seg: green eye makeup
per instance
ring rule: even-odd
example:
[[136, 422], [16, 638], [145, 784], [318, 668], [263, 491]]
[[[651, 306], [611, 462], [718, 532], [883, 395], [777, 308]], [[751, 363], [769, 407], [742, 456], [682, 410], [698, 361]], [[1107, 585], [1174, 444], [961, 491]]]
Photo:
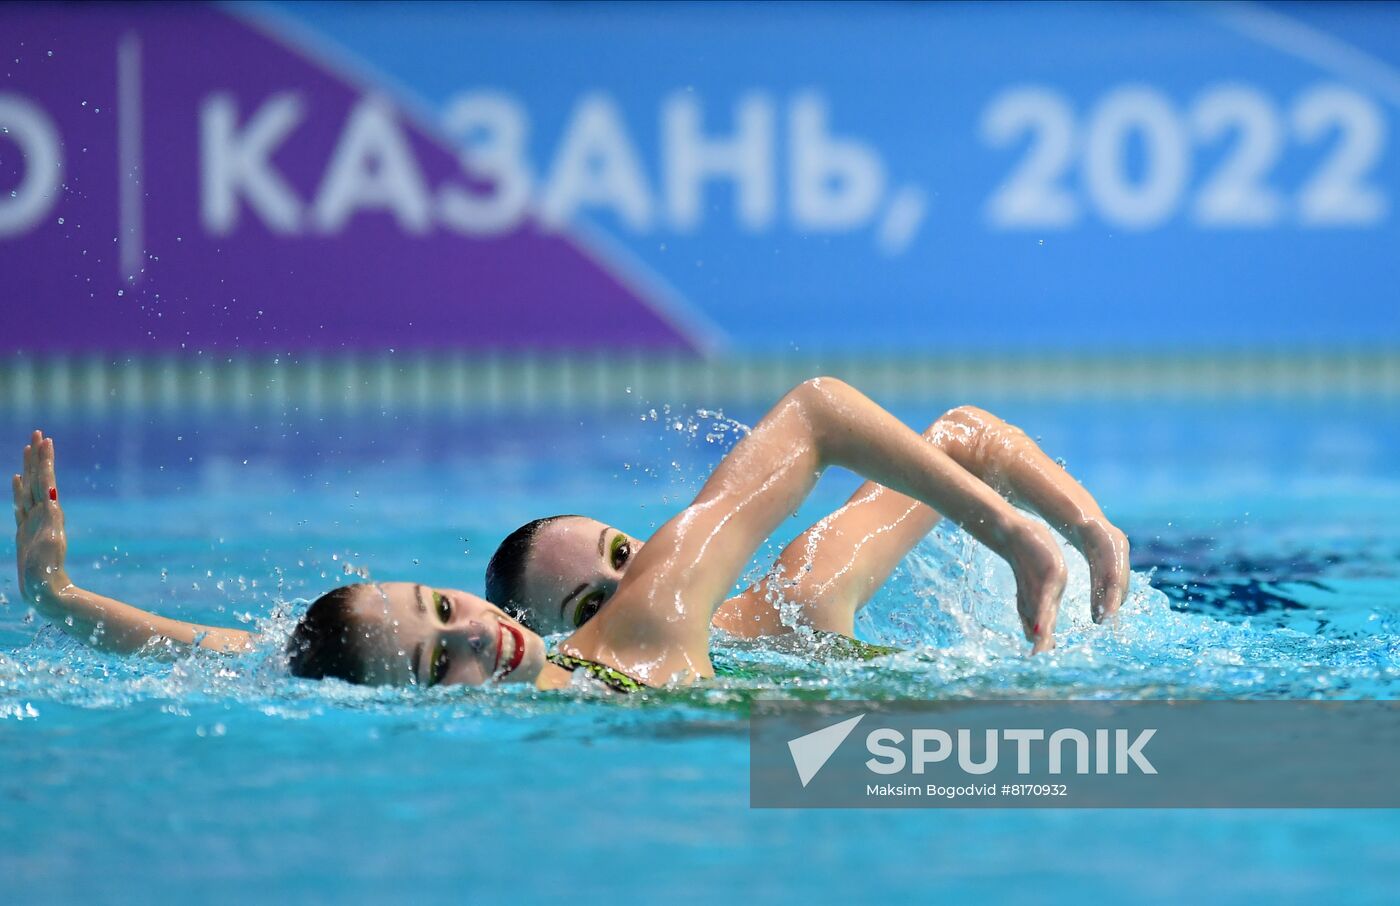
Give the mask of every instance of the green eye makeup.
[[429, 687], [439, 684], [447, 673], [450, 662], [446, 650], [445, 642], [439, 641], [434, 650], [434, 654], [430, 668]]
[[604, 594], [602, 590], [596, 590], [584, 597], [577, 606], [574, 613], [574, 623], [575, 627], [581, 626], [598, 613], [604, 601]]
[[624, 566], [631, 555], [631, 546], [626, 536], [619, 534], [613, 540], [610, 546], [610, 561], [614, 569], [620, 569]]

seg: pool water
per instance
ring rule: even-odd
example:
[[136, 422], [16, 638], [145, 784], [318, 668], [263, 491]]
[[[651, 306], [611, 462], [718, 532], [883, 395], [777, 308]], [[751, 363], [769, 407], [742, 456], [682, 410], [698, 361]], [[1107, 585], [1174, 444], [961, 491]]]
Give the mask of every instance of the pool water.
[[[755, 811], [748, 809], [747, 704], [757, 696], [855, 698], [1396, 698], [1400, 687], [1400, 424], [1394, 402], [1040, 403], [1009, 400], [987, 405], [1033, 434], [1092, 490], [1133, 541], [1134, 587], [1116, 628], [1088, 623], [1083, 563], [1074, 556], [1055, 655], [1027, 660], [1016, 627], [1010, 573], [959, 532], [940, 526], [860, 616], [859, 634], [909, 651], [869, 665], [720, 642], [716, 658], [748, 666], [742, 677], [628, 698], [509, 689], [378, 690], [293, 680], [280, 668], [278, 643], [306, 599], [354, 578], [413, 579], [480, 592], [484, 564], [503, 533], [534, 516], [581, 511], [643, 536], [683, 504], [753, 412], [706, 413], [679, 407], [502, 419], [444, 413], [44, 416], [0, 413], [0, 447], [15, 464], [28, 427], [54, 434], [69, 526], [70, 571], [78, 582], [176, 617], [260, 628], [270, 641], [240, 659], [200, 654], [160, 662], [94, 654], [36, 619], [21, 602], [9, 571], [0, 588], [0, 888], [8, 901], [74, 897], [123, 900], [440, 897], [500, 900], [606, 896], [618, 902], [747, 896], [815, 902], [895, 898], [1070, 900], [1111, 889], [1136, 899], [1392, 901], [1400, 853], [1400, 817], [1389, 811]], [[788, 537], [839, 503], [858, 482], [833, 473], [788, 527]], [[956, 399], [898, 412], [919, 428]]]

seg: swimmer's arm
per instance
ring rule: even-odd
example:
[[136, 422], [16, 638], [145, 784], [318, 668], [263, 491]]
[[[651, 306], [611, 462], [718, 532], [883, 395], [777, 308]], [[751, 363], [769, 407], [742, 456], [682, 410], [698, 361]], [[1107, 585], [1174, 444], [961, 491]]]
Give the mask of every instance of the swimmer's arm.
[[[786, 547], [764, 579], [727, 602], [715, 613], [714, 624], [733, 634], [749, 637], [787, 632], [773, 603], [779, 597], [799, 608], [799, 618], [815, 628], [851, 635], [855, 616], [908, 553], [936, 524], [940, 515], [918, 501], [868, 481], [841, 507], [809, 528]], [[1093, 618], [1098, 621], [1116, 612], [1126, 593], [1129, 570], [1127, 537], [1109, 521], [1091, 495], [1020, 430], [980, 408], [963, 406], [950, 410], [928, 427], [922, 435], [1013, 503], [1038, 512], [1085, 556], [1091, 570]]]
[[808, 528], [787, 545], [764, 577], [726, 602], [715, 612], [713, 624], [729, 633], [746, 639], [791, 632], [791, 617], [786, 624], [777, 606], [779, 601], [796, 608], [795, 618], [804, 626], [850, 636], [854, 634], [854, 618], [914, 546], [931, 531], [941, 517], [934, 509], [873, 482], [865, 482], [841, 507]]
[[[854, 636], [854, 616], [869, 601], [907, 554], [935, 527], [941, 517], [932, 507], [868, 480], [838, 509], [819, 520], [788, 544], [763, 578], [724, 603], [715, 613], [713, 624], [731, 634], [746, 638], [783, 634], [792, 630], [776, 606], [779, 600], [795, 607], [798, 621], [815, 629]], [[923, 434], [932, 441], [939, 423], [935, 421]]]
[[22, 596], [42, 614], [65, 632], [102, 650], [125, 654], [140, 651], [165, 640], [227, 652], [246, 651], [253, 636], [242, 630], [208, 626], [166, 618], [73, 585], [66, 571], [66, 534], [63, 510], [57, 500], [53, 440], [36, 431], [24, 452], [24, 473], [13, 477], [18, 577]]
[[69, 634], [101, 650], [121, 654], [129, 654], [141, 652], [160, 653], [160, 644], [166, 640], [190, 646], [194, 645], [223, 653], [235, 653], [250, 650], [253, 635], [243, 630], [197, 624], [164, 617], [68, 583], [59, 587], [45, 588], [35, 595], [26, 597], [46, 618]]
[[1010, 562], [1018, 582], [1018, 606], [1026, 633], [1038, 651], [1053, 648], [1053, 622], [1066, 574], [1051, 532], [1028, 519], [940, 450], [849, 386], [830, 377], [807, 381], [790, 391], [722, 461], [689, 507], [662, 527], [638, 553], [609, 606], [565, 643], [585, 656], [601, 655], [620, 668], [646, 673], [642, 680], [664, 681], [680, 669], [708, 668], [709, 618], [763, 539], [800, 505], [825, 467], [838, 464], [940, 511]]
[[1117, 612], [1127, 593], [1130, 574], [1129, 543], [1125, 534], [1110, 522], [1092, 495], [1020, 429], [979, 408], [962, 405], [944, 414], [926, 434], [945, 452], [1016, 505], [1035, 511], [1083, 554], [1090, 568], [1092, 617], [1097, 623]]

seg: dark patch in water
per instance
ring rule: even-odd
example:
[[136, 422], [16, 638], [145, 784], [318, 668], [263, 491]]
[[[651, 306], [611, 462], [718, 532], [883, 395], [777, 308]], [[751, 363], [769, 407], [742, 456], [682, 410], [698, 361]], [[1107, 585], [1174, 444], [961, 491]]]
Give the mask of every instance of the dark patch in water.
[[1226, 580], [1211, 582], [1192, 578], [1173, 581], [1168, 574], [1159, 572], [1154, 578], [1153, 585], [1167, 595], [1174, 610], [1230, 616], [1256, 616], [1290, 610], [1305, 610], [1307, 606], [1275, 590], [1271, 583], [1253, 579]]
[[1299, 551], [1273, 556], [1220, 550], [1217, 539], [1206, 536], [1190, 536], [1168, 541], [1158, 539], [1134, 544], [1131, 564], [1136, 571], [1155, 570], [1153, 585], [1167, 595], [1174, 610], [1226, 616], [1256, 616], [1310, 608], [1279, 588], [1284, 583], [1328, 590], [1319, 579], [1347, 562], [1347, 557], [1331, 552]]

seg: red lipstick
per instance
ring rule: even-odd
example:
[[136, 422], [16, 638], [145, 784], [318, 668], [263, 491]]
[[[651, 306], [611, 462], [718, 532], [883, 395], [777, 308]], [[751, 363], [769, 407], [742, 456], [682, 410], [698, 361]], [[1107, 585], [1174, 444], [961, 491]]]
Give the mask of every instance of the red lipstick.
[[[493, 675], [498, 680], [510, 675], [524, 660], [526, 643], [524, 636], [518, 628], [510, 624], [498, 622], [498, 646], [495, 666], [493, 670]], [[500, 667], [500, 656], [505, 632], [510, 632], [513, 642], [513, 650], [510, 658], [502, 671]]]

